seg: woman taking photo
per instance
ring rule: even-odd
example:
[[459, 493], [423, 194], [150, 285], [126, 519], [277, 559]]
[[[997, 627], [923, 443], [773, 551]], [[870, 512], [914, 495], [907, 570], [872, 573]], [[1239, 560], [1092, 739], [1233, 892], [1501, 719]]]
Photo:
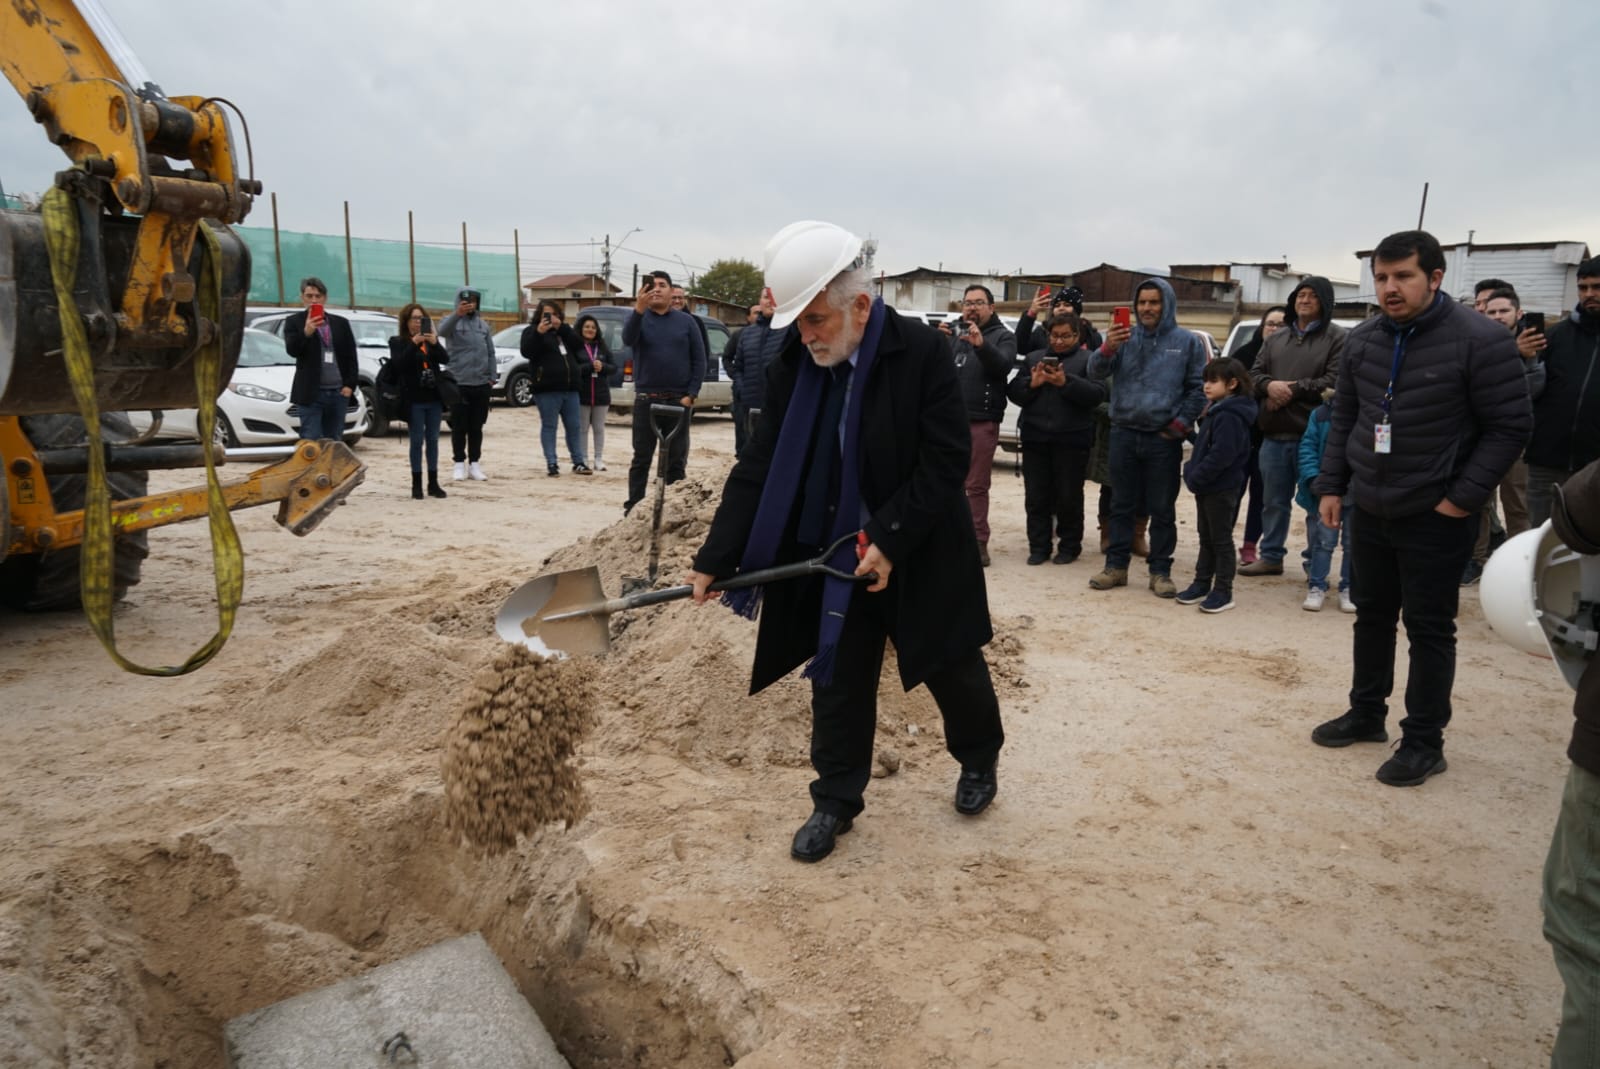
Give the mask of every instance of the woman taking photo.
[[556, 427], [558, 419], [564, 428], [573, 472], [580, 475], [591, 475], [583, 450], [579, 421], [579, 379], [585, 363], [583, 348], [573, 330], [564, 323], [564, 313], [556, 301], [541, 300], [532, 322], [523, 332], [519, 350], [529, 362], [529, 371], [541, 422], [541, 442], [549, 477], [559, 476], [560, 468], [556, 446]]
[[587, 444], [586, 439], [592, 427], [593, 444], [591, 468], [596, 471], [606, 471], [603, 459], [605, 418], [610, 402], [609, 378], [617, 369], [594, 316], [581, 315], [576, 322], [576, 330], [582, 350], [582, 365], [579, 381], [579, 433], [580, 447]]
[[428, 477], [427, 494], [441, 499], [447, 496], [438, 481], [438, 444], [443, 407], [439, 383], [439, 370], [449, 357], [433, 331], [433, 325], [420, 305], [412, 302], [399, 315], [400, 334], [389, 339], [390, 360], [395, 362], [401, 394], [401, 411], [408, 423], [410, 444], [409, 457], [412, 476], [412, 498], [423, 499], [422, 463], [425, 446]]

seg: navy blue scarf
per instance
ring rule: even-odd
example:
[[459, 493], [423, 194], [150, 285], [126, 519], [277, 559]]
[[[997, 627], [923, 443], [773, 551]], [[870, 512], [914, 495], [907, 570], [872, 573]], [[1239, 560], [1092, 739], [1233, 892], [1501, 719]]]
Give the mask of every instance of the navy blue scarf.
[[[739, 571], [748, 572], [773, 566], [797, 494], [804, 483], [803, 468], [830, 372], [808, 357], [802, 358]], [[858, 351], [845, 419], [838, 506], [828, 541], [829, 545], [857, 529], [862, 508], [859, 483], [861, 413], [868, 380], [882, 332], [886, 309], [880, 298], [873, 302]], [[801, 674], [824, 686], [831, 682], [837, 644], [856, 582], [829, 576], [824, 581], [817, 651]], [[722, 599], [733, 611], [753, 620], [759, 611], [761, 587], [726, 592]], [[857, 565], [853, 544], [839, 548], [827, 563], [850, 573]], [[816, 433], [837, 433], [837, 428], [820, 428]]]

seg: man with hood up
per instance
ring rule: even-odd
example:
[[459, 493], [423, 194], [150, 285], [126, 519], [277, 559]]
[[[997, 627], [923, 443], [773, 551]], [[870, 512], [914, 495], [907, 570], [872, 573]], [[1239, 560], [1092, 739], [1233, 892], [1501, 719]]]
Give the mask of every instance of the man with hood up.
[[1204, 405], [1203, 370], [1212, 353], [1201, 337], [1176, 325], [1176, 296], [1167, 280], [1157, 277], [1141, 281], [1134, 294], [1135, 323], [1130, 327], [1112, 326], [1101, 348], [1089, 359], [1088, 374], [1095, 378], [1111, 377], [1109, 469], [1113, 492], [1109, 545], [1104, 569], [1089, 580], [1091, 588], [1104, 590], [1126, 585], [1136, 514], [1149, 514], [1149, 587], [1158, 597], [1175, 598], [1178, 591], [1170, 576], [1176, 542], [1175, 506], [1179, 488], [1183, 444]]
[[450, 369], [459, 387], [462, 400], [452, 411], [450, 419], [453, 460], [453, 479], [458, 481], [468, 478], [478, 481], [487, 480], [480, 464], [484, 423], [488, 417], [490, 392], [496, 373], [496, 359], [492, 328], [479, 314], [482, 293], [469, 287], [461, 287], [457, 293], [455, 309], [438, 325], [437, 335], [445, 340], [450, 356]]
[[1290, 293], [1285, 327], [1263, 342], [1252, 371], [1260, 410], [1258, 421], [1263, 437], [1258, 458], [1262, 481], [1262, 527], [1257, 560], [1238, 569], [1241, 576], [1282, 575], [1298, 477], [1298, 447], [1312, 412], [1322, 401], [1323, 392], [1334, 387], [1346, 331], [1331, 322], [1334, 289], [1327, 278], [1309, 275]]

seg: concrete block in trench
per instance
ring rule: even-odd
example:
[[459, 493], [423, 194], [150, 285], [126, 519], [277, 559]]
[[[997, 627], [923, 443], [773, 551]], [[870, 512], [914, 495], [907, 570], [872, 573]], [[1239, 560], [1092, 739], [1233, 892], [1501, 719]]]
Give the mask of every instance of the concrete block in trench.
[[[229, 1021], [224, 1030], [231, 1069], [361, 1069], [411, 1065], [433, 1069], [571, 1069], [482, 936], [474, 933], [435, 945], [342, 982], [285, 1000]], [[403, 1032], [405, 1047], [395, 1040]]]

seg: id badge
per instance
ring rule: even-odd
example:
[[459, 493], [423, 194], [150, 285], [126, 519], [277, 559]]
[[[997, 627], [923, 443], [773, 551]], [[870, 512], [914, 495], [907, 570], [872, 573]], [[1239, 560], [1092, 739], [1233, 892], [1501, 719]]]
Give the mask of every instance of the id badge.
[[1392, 449], [1392, 430], [1389, 423], [1385, 422], [1375, 425], [1374, 452], [1378, 454], [1390, 454]]

